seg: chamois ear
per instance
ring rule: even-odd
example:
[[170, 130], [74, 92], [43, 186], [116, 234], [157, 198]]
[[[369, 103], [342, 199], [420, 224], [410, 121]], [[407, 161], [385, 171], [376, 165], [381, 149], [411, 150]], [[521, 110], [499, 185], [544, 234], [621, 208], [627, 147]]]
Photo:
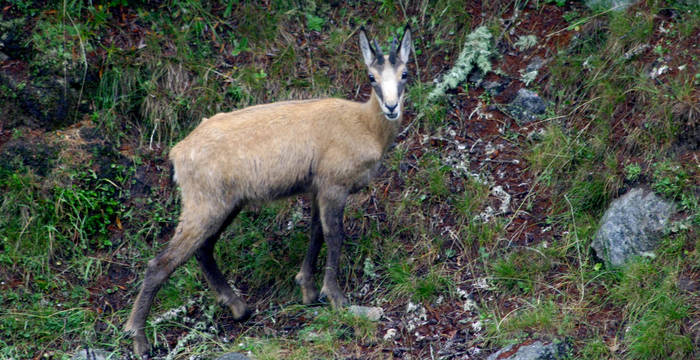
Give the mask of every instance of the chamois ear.
[[399, 47], [398, 53], [400, 58], [403, 63], [407, 63], [408, 61], [412, 46], [411, 31], [408, 25], [406, 25]]
[[368, 67], [371, 65], [375, 58], [375, 54], [373, 49], [371, 47], [367, 38], [364, 28], [360, 28], [359, 41], [361, 51], [363, 56], [364, 62]]

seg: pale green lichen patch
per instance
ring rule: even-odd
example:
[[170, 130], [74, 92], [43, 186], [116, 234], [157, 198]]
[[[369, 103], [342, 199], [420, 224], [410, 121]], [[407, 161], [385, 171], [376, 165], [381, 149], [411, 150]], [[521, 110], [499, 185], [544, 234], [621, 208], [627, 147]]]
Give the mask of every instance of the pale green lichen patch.
[[492, 35], [486, 27], [483, 26], [476, 29], [466, 37], [464, 47], [452, 69], [448, 73], [444, 75], [442, 79], [428, 95], [428, 100], [433, 101], [444, 95], [447, 90], [455, 88], [462, 82], [463, 82], [472, 70], [478, 69], [485, 73], [492, 70], [489, 58], [492, 54]]

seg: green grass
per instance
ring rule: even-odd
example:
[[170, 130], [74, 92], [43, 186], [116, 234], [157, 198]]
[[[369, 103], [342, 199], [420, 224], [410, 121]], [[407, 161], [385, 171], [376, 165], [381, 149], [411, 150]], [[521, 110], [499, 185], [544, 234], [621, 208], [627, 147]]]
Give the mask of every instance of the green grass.
[[625, 316], [629, 322], [629, 332], [626, 339], [632, 358], [684, 358], [692, 353], [693, 347], [691, 338], [680, 330], [684, 325], [684, 320], [690, 316], [690, 306], [686, 298], [680, 294], [675, 287], [676, 271], [672, 265], [662, 266], [659, 262], [643, 259], [630, 264], [624, 269], [619, 283], [612, 289], [611, 296], [614, 301], [625, 304]]
[[515, 251], [508, 255], [495, 260], [491, 267], [491, 274], [496, 283], [508, 290], [518, 290], [524, 294], [532, 293], [536, 285], [544, 282], [543, 275], [552, 267], [550, 254], [545, 254], [540, 250], [532, 248], [523, 248]]
[[410, 298], [418, 302], [435, 300], [438, 295], [447, 293], [451, 285], [449, 279], [443, 271], [436, 267], [431, 269], [427, 274], [417, 274], [415, 265], [397, 262], [388, 265], [386, 269], [387, 276], [390, 283], [389, 287], [391, 296], [398, 298]]
[[572, 316], [558, 305], [553, 299], [539, 299], [522, 300], [522, 306], [519, 310], [511, 312], [507, 314], [492, 314], [492, 318], [487, 322], [487, 333], [492, 337], [492, 341], [503, 344], [512, 339], [523, 339], [529, 337], [537, 338], [543, 336], [562, 336], [571, 331], [573, 327]]

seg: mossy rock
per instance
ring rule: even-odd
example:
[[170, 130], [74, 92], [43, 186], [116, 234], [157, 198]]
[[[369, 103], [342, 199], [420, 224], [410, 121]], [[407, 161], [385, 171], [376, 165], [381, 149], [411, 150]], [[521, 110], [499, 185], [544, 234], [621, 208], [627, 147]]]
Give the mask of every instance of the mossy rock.
[[33, 78], [26, 78], [25, 74], [9, 70], [0, 72], [0, 98], [3, 102], [0, 106], [8, 116], [4, 119], [8, 128], [26, 126], [34, 129], [41, 128], [50, 130], [60, 128], [70, 124], [77, 118], [77, 114], [88, 110], [87, 104], [84, 100], [79, 104], [79, 92], [67, 84], [61, 77], [49, 76]]
[[26, 139], [28, 138], [21, 138], [8, 141], [2, 148], [0, 152], [0, 169], [7, 170], [11, 172], [17, 172], [25, 170], [31, 170], [36, 174], [43, 177], [47, 176], [50, 172], [57, 157], [57, 149], [40, 138]]
[[30, 32], [26, 30], [26, 18], [4, 19], [0, 18], [0, 51], [10, 58], [13, 59], [20, 59], [29, 54], [30, 50], [27, 45]]

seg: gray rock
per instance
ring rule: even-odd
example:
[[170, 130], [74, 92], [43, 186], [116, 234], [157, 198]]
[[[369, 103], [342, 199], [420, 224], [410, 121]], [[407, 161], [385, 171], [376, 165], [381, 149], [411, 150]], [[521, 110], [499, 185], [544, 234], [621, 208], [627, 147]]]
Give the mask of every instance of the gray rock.
[[635, 188], [623, 196], [613, 201], [601, 220], [599, 229], [591, 245], [599, 257], [614, 266], [621, 266], [632, 256], [643, 255], [649, 255], [656, 247], [674, 209], [673, 204], [659, 197], [652, 192], [641, 188]]
[[699, 282], [683, 275], [679, 277], [677, 286], [681, 290], [691, 292], [700, 292], [700, 282]]
[[520, 344], [516, 345], [510, 345], [489, 356], [487, 360], [554, 360], [565, 359], [568, 347], [567, 342], [556, 341], [549, 343], [545, 343], [542, 341], [538, 340], [530, 344], [524, 345]]
[[382, 317], [384, 313], [383, 308], [379, 307], [369, 307], [353, 305], [349, 307], [348, 311], [356, 316], [360, 316], [365, 317], [372, 321], [378, 321]]
[[515, 99], [507, 106], [508, 110], [519, 125], [527, 124], [538, 119], [540, 114], [544, 114], [546, 107], [546, 103], [535, 92], [522, 88], [518, 92]]
[[216, 360], [250, 360], [250, 358], [240, 353], [227, 353], [215, 359]]
[[506, 86], [511, 82], [507, 80], [508, 81], [484, 81], [482, 84], [483, 88], [488, 91], [493, 95], [498, 95], [505, 90]]
[[612, 9], [615, 11], [623, 11], [629, 7], [637, 2], [637, 0], [585, 0], [585, 5], [594, 10], [599, 11]]
[[111, 357], [112, 353], [101, 349], [93, 348], [88, 348], [80, 350], [70, 359], [75, 360], [96, 360], [117, 359], [119, 356], [112, 356]]
[[472, 83], [477, 87], [479, 87], [480, 86], [482, 82], [484, 77], [484, 73], [478, 69], [472, 71], [468, 77], [468, 81]]
[[538, 71], [545, 63], [544, 59], [540, 56], [536, 56], [532, 58], [532, 59], [528, 64], [525, 69], [525, 72]]

